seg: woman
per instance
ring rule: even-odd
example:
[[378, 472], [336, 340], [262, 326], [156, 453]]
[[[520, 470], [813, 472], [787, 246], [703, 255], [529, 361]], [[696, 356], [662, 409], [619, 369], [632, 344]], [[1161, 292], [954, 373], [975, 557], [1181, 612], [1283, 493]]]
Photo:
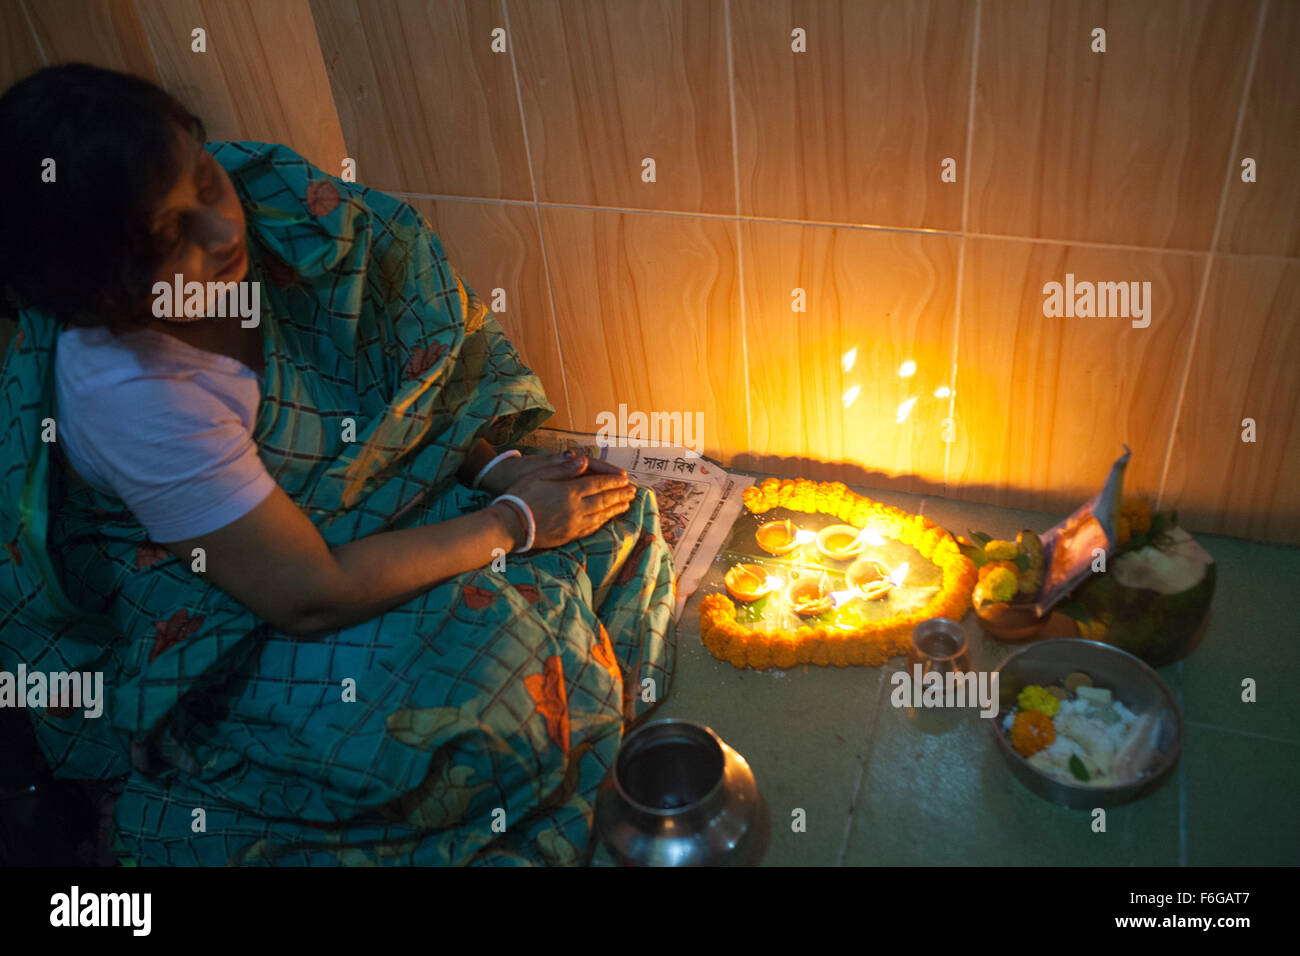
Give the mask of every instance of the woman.
[[[0, 174], [15, 187], [0, 251], [0, 280], [19, 318], [0, 381], [0, 540], [0, 662], [24, 662], [29, 672], [103, 671], [107, 702], [99, 720], [69, 706], [33, 712], [39, 738], [59, 775], [126, 780], [114, 814], [122, 845], [143, 864], [578, 862], [589, 837], [592, 799], [625, 727], [666, 694], [674, 656], [674, 575], [653, 495], [607, 464], [536, 454], [498, 457], [554, 413], [539, 382], [444, 255], [440, 241], [412, 206], [315, 169], [283, 145], [204, 142], [203, 124], [151, 83], [80, 63], [36, 72], [0, 97]], [[259, 282], [240, 316], [192, 315], [166, 292], [181, 282]]]

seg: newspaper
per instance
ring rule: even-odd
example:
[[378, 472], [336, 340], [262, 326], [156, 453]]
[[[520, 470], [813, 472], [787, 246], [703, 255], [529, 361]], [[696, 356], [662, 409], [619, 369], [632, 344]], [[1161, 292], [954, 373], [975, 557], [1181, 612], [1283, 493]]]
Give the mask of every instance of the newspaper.
[[560, 452], [569, 449], [627, 470], [631, 482], [654, 489], [658, 505], [663, 537], [672, 550], [677, 580], [675, 619], [679, 620], [689, 597], [697, 590], [743, 508], [742, 491], [757, 480], [752, 476], [728, 474], [721, 466], [680, 446], [619, 438], [598, 440], [596, 435], [542, 428], [530, 434], [519, 444], [549, 452]]

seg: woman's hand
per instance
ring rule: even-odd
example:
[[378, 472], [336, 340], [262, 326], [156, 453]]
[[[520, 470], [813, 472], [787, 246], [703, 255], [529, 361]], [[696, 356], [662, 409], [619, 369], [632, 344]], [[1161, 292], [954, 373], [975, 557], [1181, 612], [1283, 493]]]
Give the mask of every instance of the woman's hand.
[[480, 484], [480, 488], [494, 495], [502, 494], [529, 475], [556, 464], [572, 465], [569, 477], [584, 475], [613, 475], [623, 478], [627, 477], [626, 471], [609, 463], [573, 453], [572, 457], [566, 458], [563, 452], [555, 455], [526, 455], [504, 459], [491, 468]]
[[[529, 468], [524, 475], [505, 490], [524, 500], [532, 511], [536, 527], [533, 550], [556, 547], [593, 533], [609, 520], [627, 509], [636, 492], [636, 486], [630, 483], [625, 472], [602, 462], [592, 463], [582, 455], [570, 460], [557, 456], [533, 456], [541, 462]], [[593, 463], [604, 466], [602, 470], [589, 469], [594, 473], [583, 474]]]

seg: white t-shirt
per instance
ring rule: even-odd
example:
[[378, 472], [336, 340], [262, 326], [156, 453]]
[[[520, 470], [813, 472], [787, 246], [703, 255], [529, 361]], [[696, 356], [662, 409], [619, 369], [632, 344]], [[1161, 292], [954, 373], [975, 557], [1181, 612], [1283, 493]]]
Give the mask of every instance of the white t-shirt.
[[260, 397], [260, 377], [239, 360], [202, 350], [163, 333], [147, 329], [128, 331], [115, 338], [106, 328], [72, 328], [60, 332], [56, 348], [55, 436], [77, 473], [97, 490], [120, 498], [148, 531], [153, 542], [166, 543], [190, 539], [224, 527], [258, 506], [277, 485], [259, 456], [252, 434]]

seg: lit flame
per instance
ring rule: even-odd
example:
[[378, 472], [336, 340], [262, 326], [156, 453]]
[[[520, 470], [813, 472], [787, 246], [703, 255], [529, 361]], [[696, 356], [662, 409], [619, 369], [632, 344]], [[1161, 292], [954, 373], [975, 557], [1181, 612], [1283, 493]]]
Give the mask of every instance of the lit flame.
[[851, 590], [831, 591], [832, 602], [837, 607], [843, 603], [855, 597], [858, 592]]
[[909, 568], [909, 562], [903, 562], [889, 575], [888, 579], [893, 587], [901, 587]]
[[774, 590], [779, 590], [782, 584], [781, 579], [775, 576], [769, 575], [766, 579], [766, 584], [769, 589]]
[[854, 385], [844, 393], [842, 400], [845, 407], [849, 407], [854, 402], [860, 391], [860, 386]]
[[917, 400], [914, 396], [900, 404], [897, 411], [896, 422], [900, 424], [903, 423], [910, 413]]
[[795, 539], [798, 544], [807, 544], [816, 540], [816, 533], [810, 530], [804, 529], [800, 529], [795, 532]]
[[940, 386], [933, 393], [935, 398], [947, 398], [952, 394], [950, 388], [947, 386]]
[[916, 361], [908, 360], [901, 365], [898, 373], [900, 377], [907, 378], [913, 376], [917, 369]]
[[883, 546], [886, 540], [876, 530], [868, 528], [864, 528], [859, 535], [859, 538], [868, 544], [876, 546]]
[[842, 370], [846, 372], [850, 371], [855, 363], [857, 348], [855, 347], [846, 352], [842, 357]]

